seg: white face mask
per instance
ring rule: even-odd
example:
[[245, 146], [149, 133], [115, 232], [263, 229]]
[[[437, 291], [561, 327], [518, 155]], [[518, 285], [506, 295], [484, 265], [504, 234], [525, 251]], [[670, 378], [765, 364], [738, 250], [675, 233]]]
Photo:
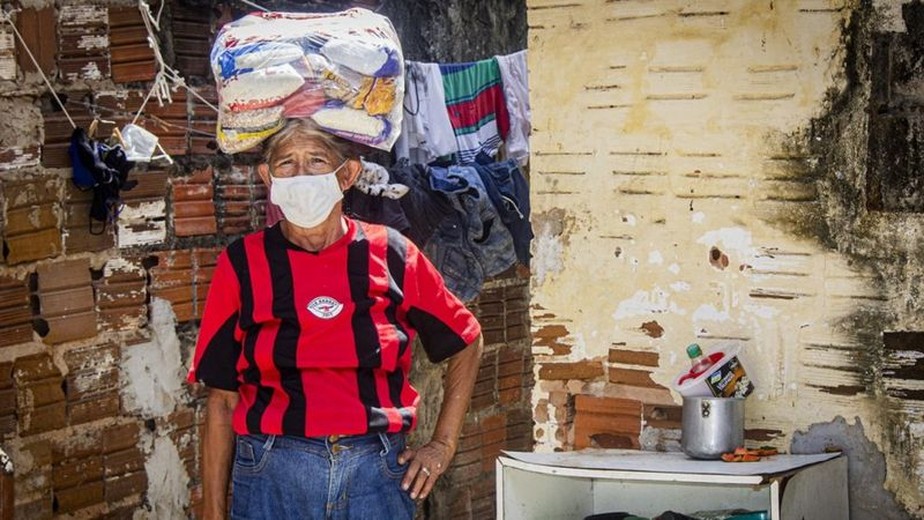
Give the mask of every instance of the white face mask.
[[335, 206], [344, 197], [336, 175], [345, 162], [329, 174], [299, 175], [281, 178], [271, 176], [271, 201], [279, 206], [287, 221], [304, 228], [312, 228], [322, 223], [329, 217]]

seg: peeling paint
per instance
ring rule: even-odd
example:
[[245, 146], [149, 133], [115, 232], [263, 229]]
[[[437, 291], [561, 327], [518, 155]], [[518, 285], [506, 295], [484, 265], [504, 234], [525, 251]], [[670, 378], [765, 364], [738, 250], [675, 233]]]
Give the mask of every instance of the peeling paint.
[[877, 446], [868, 440], [861, 421], [857, 417], [854, 424], [848, 424], [843, 417], [838, 416], [835, 420], [829, 423], [814, 424], [806, 430], [793, 433], [790, 451], [795, 454], [806, 453], [817, 453], [834, 449], [843, 451], [848, 456], [848, 473], [850, 477], [848, 481], [850, 499], [850, 515], [851, 519], [874, 520], [905, 520], [911, 517], [897, 504], [893, 494], [883, 489], [886, 473], [886, 466], [884, 456]]
[[664, 333], [664, 329], [659, 325], [657, 321], [650, 321], [642, 324], [640, 328], [645, 332], [645, 334], [653, 338], [660, 338]]
[[107, 49], [109, 46], [109, 40], [108, 35], [82, 35], [77, 43], [77, 47], [84, 50], [88, 50]]
[[122, 371], [127, 385], [121, 389], [124, 407], [145, 417], [158, 417], [173, 412], [179, 399], [185, 394], [184, 381], [185, 372], [180, 353], [180, 343], [176, 333], [176, 317], [168, 301], [153, 297], [150, 306], [151, 318], [149, 324], [152, 334], [151, 341], [125, 347], [123, 353]]
[[616, 310], [612, 316], [614, 320], [620, 320], [631, 317], [667, 313], [682, 315], [686, 313], [683, 309], [679, 308], [674, 302], [670, 301], [670, 293], [655, 286], [651, 291], [645, 291], [639, 290], [630, 298], [619, 302]]
[[743, 228], [735, 228], [723, 228], [707, 232], [700, 236], [696, 241], [697, 243], [712, 246], [718, 244], [722, 244], [726, 250], [735, 254], [739, 258], [750, 258], [756, 254], [752, 246], [752, 236], [751, 232]]
[[127, 259], [120, 257], [107, 259], [104, 269], [104, 277], [108, 278], [117, 272], [124, 272], [142, 274], [146, 273], [143, 267], [140, 263], [133, 262]]
[[152, 449], [145, 462], [145, 467], [148, 477], [147, 501], [150, 506], [150, 518], [183, 518], [187, 516], [185, 509], [189, 502], [189, 495], [188, 491], [189, 477], [186, 472], [185, 466], [173, 441], [169, 437], [163, 436], [154, 440]]
[[563, 212], [559, 210], [554, 210], [548, 215], [535, 215], [534, 220], [534, 229], [538, 229], [532, 245], [533, 256], [531, 263], [537, 285], [543, 285], [549, 277], [561, 272], [563, 268], [564, 244], [562, 237], [563, 229]]

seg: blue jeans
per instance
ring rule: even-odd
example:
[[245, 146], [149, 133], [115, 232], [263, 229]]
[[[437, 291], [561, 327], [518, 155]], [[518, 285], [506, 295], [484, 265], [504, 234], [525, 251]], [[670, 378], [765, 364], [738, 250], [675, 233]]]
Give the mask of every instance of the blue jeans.
[[382, 519], [413, 520], [416, 503], [399, 486], [408, 466], [397, 463], [398, 454], [405, 449], [405, 434], [372, 434], [361, 436], [343, 437], [333, 442], [328, 438], [301, 438], [288, 436], [238, 435], [232, 475], [232, 519]]
[[517, 258], [524, 266], [528, 267], [531, 255], [529, 250], [531, 241], [534, 236], [529, 219], [530, 213], [529, 186], [516, 160], [509, 160], [502, 162], [496, 162], [482, 152], [476, 159], [476, 163], [472, 165], [476, 170], [482, 180], [489, 198], [497, 210], [503, 223], [511, 233]]
[[430, 167], [430, 183], [433, 191], [446, 194], [456, 211], [455, 216], [445, 219], [423, 250], [443, 276], [447, 287], [464, 302], [478, 296], [485, 278], [500, 274], [517, 261], [513, 239], [487, 194], [483, 181], [474, 167], [453, 165], [446, 168]]

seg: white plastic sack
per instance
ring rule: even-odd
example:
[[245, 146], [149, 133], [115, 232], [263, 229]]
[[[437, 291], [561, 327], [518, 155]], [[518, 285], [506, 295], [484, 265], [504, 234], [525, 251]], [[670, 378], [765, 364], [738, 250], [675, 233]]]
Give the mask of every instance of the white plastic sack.
[[314, 14], [304, 13], [257, 12], [225, 25], [217, 37], [211, 52], [211, 63], [219, 94], [218, 142], [223, 152], [234, 153], [251, 148], [277, 132], [288, 118], [310, 117], [322, 128], [343, 138], [384, 150], [391, 148], [400, 133], [404, 92], [404, 64], [399, 40], [389, 19], [365, 9], [355, 8], [337, 13]]

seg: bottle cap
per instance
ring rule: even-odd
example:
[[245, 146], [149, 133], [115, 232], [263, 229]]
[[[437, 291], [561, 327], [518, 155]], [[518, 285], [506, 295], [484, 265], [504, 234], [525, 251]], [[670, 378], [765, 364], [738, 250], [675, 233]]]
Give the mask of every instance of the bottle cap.
[[702, 351], [699, 345], [695, 343], [689, 345], [686, 349], [686, 351], [690, 359], [694, 359], [702, 355]]

